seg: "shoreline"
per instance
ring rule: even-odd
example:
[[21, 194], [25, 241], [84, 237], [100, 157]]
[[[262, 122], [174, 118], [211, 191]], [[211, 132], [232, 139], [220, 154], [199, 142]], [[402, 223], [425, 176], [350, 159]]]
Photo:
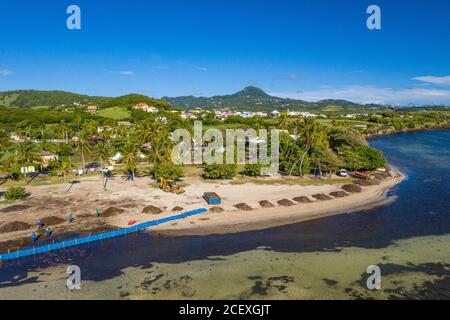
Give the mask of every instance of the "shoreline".
[[389, 191], [407, 178], [407, 177], [396, 168], [392, 168], [391, 172], [394, 176], [384, 181], [379, 185], [369, 186], [365, 187], [361, 193], [350, 194], [347, 198], [336, 198], [326, 201], [316, 201], [306, 204], [298, 204], [288, 207], [260, 208], [249, 211], [224, 211], [220, 213], [208, 213], [207, 215], [212, 217], [201, 226], [192, 226], [191, 221], [184, 221], [176, 226], [160, 225], [148, 231], [160, 236], [176, 237], [183, 236], [202, 236], [218, 234], [225, 234], [268, 229], [281, 226], [314, 220], [335, 215], [352, 213], [367, 210], [392, 203], [397, 199], [397, 196], [388, 196]]
[[[4, 206], [0, 204], [0, 228], [12, 223], [25, 223], [29, 226], [23, 230], [0, 232], [0, 252], [31, 246], [30, 232], [36, 219], [46, 218], [56, 223], [52, 228], [59, 239], [65, 239], [70, 235], [84, 235], [129, 227], [129, 220], [135, 220], [137, 224], [167, 217], [202, 207], [210, 210], [213, 206], [207, 206], [202, 197], [203, 192], [213, 191], [222, 196], [223, 202], [220, 206], [224, 212], [211, 212], [172, 223], [154, 227], [148, 230], [156, 236], [176, 236], [222, 234], [264, 229], [316, 219], [328, 216], [366, 210], [371, 208], [388, 204], [395, 201], [395, 197], [388, 197], [389, 190], [406, 178], [398, 169], [391, 167], [389, 171], [373, 185], [361, 187], [362, 191], [358, 193], [347, 192], [343, 198], [332, 196], [333, 192], [342, 191], [341, 187], [349, 182], [345, 178], [341, 183], [313, 185], [281, 184], [257, 184], [250, 182], [238, 185], [222, 181], [205, 182], [197, 178], [187, 179], [191, 184], [186, 187], [186, 193], [182, 195], [169, 194], [148, 186], [148, 181], [141, 179], [132, 184], [118, 180], [110, 181], [111, 190], [99, 190], [99, 179], [86, 178], [69, 193], [65, 191], [66, 185], [52, 185], [32, 187], [32, 197], [24, 202]], [[95, 208], [99, 208], [104, 212], [113, 210], [112, 214], [95, 218]], [[65, 221], [68, 212], [73, 212], [76, 217], [75, 224]], [[298, 203], [293, 199], [300, 196], [308, 198], [310, 203]], [[246, 203], [251, 210], [240, 210], [235, 205]], [[269, 208], [261, 206], [260, 201], [270, 202], [275, 207]], [[330, 200], [320, 201], [313, 197], [318, 194], [325, 196]], [[145, 212], [149, 206], [158, 209], [157, 213]], [[284, 205], [278, 201], [289, 201], [288, 206]]]
[[450, 130], [450, 124], [446, 124], [448, 125], [441, 125], [435, 126], [428, 128], [407, 129], [404, 129], [400, 131], [396, 131], [392, 132], [377, 134], [368, 134], [364, 136], [369, 140], [385, 136], [389, 136], [406, 133], [423, 132], [431, 131]]

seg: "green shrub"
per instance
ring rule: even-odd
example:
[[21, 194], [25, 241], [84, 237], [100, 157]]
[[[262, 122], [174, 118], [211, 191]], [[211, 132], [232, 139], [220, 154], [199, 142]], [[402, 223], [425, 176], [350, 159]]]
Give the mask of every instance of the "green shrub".
[[378, 168], [383, 167], [387, 162], [382, 152], [374, 148], [367, 146], [361, 146], [353, 147], [347, 146], [343, 146], [338, 149], [338, 152], [344, 162], [346, 169], [353, 170], [361, 170], [365, 171], [370, 170], [374, 170]]
[[353, 147], [363, 145], [367, 145], [367, 141], [363, 135], [355, 129], [340, 127], [333, 127], [329, 133], [330, 145], [333, 150], [336, 150], [340, 147], [346, 145]]
[[25, 188], [21, 187], [10, 187], [4, 194], [5, 199], [10, 200], [24, 200], [27, 196], [27, 194]]
[[236, 165], [234, 164], [212, 164], [210, 165], [205, 165], [204, 168], [204, 172], [203, 177], [207, 179], [231, 179], [235, 177], [236, 175]]
[[253, 176], [253, 177], [257, 176], [261, 176], [261, 170], [266, 167], [265, 166], [259, 162], [258, 163], [252, 164], [245, 164], [243, 172], [244, 175], [249, 176]]
[[154, 171], [155, 175], [155, 176], [158, 180], [161, 177], [165, 179], [175, 180], [183, 176], [184, 175], [184, 171], [182, 166], [173, 164], [174, 163], [164, 163], [166, 164], [161, 164], [156, 167]]

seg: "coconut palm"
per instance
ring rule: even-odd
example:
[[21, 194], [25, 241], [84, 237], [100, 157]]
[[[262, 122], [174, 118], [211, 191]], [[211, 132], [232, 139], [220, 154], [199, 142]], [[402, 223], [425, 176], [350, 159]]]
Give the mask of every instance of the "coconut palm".
[[88, 133], [91, 134], [95, 134], [97, 131], [98, 126], [98, 122], [94, 120], [90, 120], [90, 121], [84, 123], [83, 126], [83, 130]]
[[5, 182], [9, 179], [16, 179], [18, 175], [15, 174], [14, 169], [15, 157], [15, 153], [11, 152], [6, 152], [2, 154], [1, 153], [0, 162], [0, 167], [1, 179]]
[[137, 153], [139, 152], [139, 150], [136, 144], [133, 140], [130, 139], [129, 138], [121, 148], [120, 151], [121, 152], [123, 156], [122, 160], [125, 166], [125, 170], [130, 173], [132, 177], [132, 181], [134, 181], [135, 175], [139, 161]]
[[287, 128], [289, 124], [289, 116], [288, 112], [282, 112], [278, 120], [278, 125], [279, 129], [287, 129]]
[[22, 163], [24, 163], [36, 161], [40, 160], [40, 157], [35, 144], [33, 142], [29, 141], [24, 141], [26, 142], [20, 142], [16, 144], [15, 149], [16, 158], [17, 162]]
[[5, 131], [1, 130], [0, 131], [0, 151], [2, 152], [6, 152], [8, 148], [11, 144], [11, 141], [9, 137]]
[[171, 142], [169, 138], [165, 135], [157, 135], [152, 141], [150, 152], [148, 156], [148, 158], [149, 162], [155, 166], [170, 160], [170, 152]]
[[158, 136], [165, 134], [167, 134], [167, 127], [160, 122], [154, 119], [150, 120], [150, 119], [141, 123], [137, 126], [136, 127], [136, 133], [137, 141], [142, 144], [149, 142], [151, 142]]
[[66, 142], [67, 143], [68, 143], [69, 137], [68, 135], [69, 127], [65, 121], [63, 120], [61, 120], [59, 124], [59, 128], [61, 129], [62, 137]]
[[93, 155], [96, 156], [94, 157], [100, 161], [100, 165], [103, 169], [103, 164], [111, 157], [112, 153], [112, 151], [110, 147], [107, 143], [99, 142], [95, 147], [93, 151]]
[[110, 141], [115, 135], [112, 129], [113, 128], [105, 128], [100, 132], [99, 133], [99, 137], [103, 139], [105, 140], [103, 141]]
[[299, 138], [299, 142], [304, 144], [305, 151], [301, 157], [295, 162], [290, 171], [288, 175], [291, 175], [292, 171], [296, 166], [299, 161], [300, 163], [300, 175], [303, 175], [302, 170], [303, 163], [306, 156], [314, 146], [320, 144], [324, 132], [318, 122], [316, 122], [313, 118], [309, 117], [304, 119], [296, 124], [295, 130]]
[[80, 153], [82, 158], [83, 170], [86, 168], [85, 157], [91, 153], [91, 148], [87, 136], [86, 132], [82, 131], [79, 135], [78, 139], [76, 141], [76, 151]]
[[67, 161], [64, 161], [60, 163], [59, 168], [61, 171], [63, 175], [64, 182], [66, 182], [66, 176], [69, 174], [72, 167], [71, 163]]

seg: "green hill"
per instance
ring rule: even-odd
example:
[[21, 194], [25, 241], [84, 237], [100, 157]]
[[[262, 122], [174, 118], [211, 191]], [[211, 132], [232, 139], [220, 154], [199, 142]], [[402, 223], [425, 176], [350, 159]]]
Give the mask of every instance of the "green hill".
[[161, 110], [168, 110], [173, 109], [171, 105], [165, 101], [138, 94], [131, 94], [113, 98], [109, 97], [101, 97], [84, 95], [62, 91], [50, 91], [28, 90], [19, 90], [13, 91], [0, 92], [0, 106], [12, 108], [25, 108], [36, 109], [48, 107], [73, 108], [84, 107], [91, 104], [98, 105], [101, 109], [114, 108], [118, 107], [128, 109], [140, 102], [144, 102], [148, 104], [156, 107]]
[[228, 108], [237, 110], [258, 111], [286, 110], [295, 111], [311, 111], [338, 112], [345, 109], [378, 108], [382, 108], [385, 106], [377, 105], [364, 105], [344, 100], [324, 100], [316, 102], [310, 102], [299, 100], [275, 97], [268, 94], [259, 88], [250, 86], [236, 93], [229, 95], [206, 97], [183, 96], [181, 97], [165, 97], [161, 98], [177, 108], [181, 108], [188, 109], [197, 107], [209, 109], [224, 108]]
[[144, 102], [161, 110], [169, 110], [173, 107], [183, 109], [188, 109], [198, 107], [205, 109], [211, 109], [228, 108], [237, 110], [258, 111], [271, 111], [275, 109], [281, 111], [285, 110], [298, 111], [335, 112], [343, 112], [351, 110], [377, 108], [375, 109], [385, 108], [380, 105], [364, 105], [344, 100], [324, 100], [316, 102], [310, 102], [299, 100], [275, 97], [268, 94], [261, 89], [256, 87], [251, 86], [233, 94], [209, 97], [182, 96], [184, 97], [163, 97], [161, 100], [138, 94], [130, 94], [114, 98], [83, 95], [69, 92], [61, 91], [20, 90], [12, 91], [0, 92], [0, 106], [19, 108], [31, 108], [35, 109], [48, 107], [53, 108], [71, 108], [84, 107], [90, 104], [98, 105], [100, 109], [114, 108], [117, 107], [128, 109], [140, 102]]
[[28, 90], [18, 90], [12, 91], [0, 92], [0, 105], [8, 107], [26, 108], [37, 107], [71, 107], [84, 106], [90, 104], [96, 104], [110, 98], [83, 95], [64, 91], [50, 91]]
[[102, 101], [99, 105], [101, 109], [106, 108], [122, 107], [123, 108], [130, 108], [141, 102], [146, 103], [151, 106], [154, 106], [161, 110], [168, 110], [173, 109], [171, 105], [165, 101], [159, 99], [151, 98], [147, 96], [138, 94], [130, 94]]
[[266, 111], [270, 111], [274, 109], [285, 110], [289, 109], [291, 110], [308, 108], [312, 105], [305, 101], [279, 98], [271, 96], [260, 89], [255, 87], [247, 87], [240, 91], [230, 95], [207, 97], [200, 97], [188, 96], [171, 98], [167, 97], [161, 98], [175, 107], [188, 109], [197, 107], [209, 109], [228, 108], [239, 110], [247, 110], [251, 111], [255, 110]]

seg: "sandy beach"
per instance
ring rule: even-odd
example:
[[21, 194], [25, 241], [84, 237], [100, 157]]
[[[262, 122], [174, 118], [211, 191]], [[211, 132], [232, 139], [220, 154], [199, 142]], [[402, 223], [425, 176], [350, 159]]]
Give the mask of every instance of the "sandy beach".
[[[160, 234], [174, 236], [220, 234], [264, 229], [289, 224], [321, 218], [327, 216], [365, 210], [395, 201], [395, 196], [388, 197], [388, 191], [406, 177], [398, 171], [391, 171], [392, 176], [377, 185], [365, 186], [361, 193], [350, 193], [346, 196], [341, 198], [332, 197], [332, 199], [323, 201], [315, 199], [311, 195], [318, 194], [328, 194], [340, 190], [342, 185], [308, 186], [259, 186], [251, 184], [240, 186], [244, 188], [226, 194], [234, 199], [239, 199], [251, 206], [253, 210], [245, 211], [223, 205], [225, 211], [220, 213], [208, 213], [207, 217], [186, 219], [173, 224], [159, 225], [153, 229]], [[265, 198], [275, 206], [271, 208], [262, 208], [257, 202]], [[293, 199], [299, 196], [308, 196], [312, 203], [298, 203]], [[290, 206], [284, 206], [277, 203], [281, 199], [291, 200], [294, 205]], [[256, 199], [252, 201], [243, 201], [247, 198]]]
[[[396, 170], [391, 170], [389, 175], [384, 176], [371, 185], [361, 186], [362, 192], [345, 192], [343, 197], [331, 196], [336, 192], [343, 194], [340, 183], [313, 185], [279, 184], [262, 184], [248, 183], [236, 185], [228, 181], [205, 181], [198, 177], [184, 178], [186, 192], [181, 195], [166, 193], [150, 185], [150, 178], [139, 178], [134, 183], [117, 177], [108, 182], [107, 191], [102, 189], [102, 178], [94, 176], [80, 179], [80, 183], [74, 184], [68, 193], [68, 183], [30, 187], [26, 189], [32, 194], [27, 200], [10, 204], [0, 204], [0, 249], [3, 251], [15, 249], [30, 242], [31, 231], [35, 229], [36, 219], [43, 219], [56, 235], [71, 232], [86, 234], [127, 227], [130, 220], [134, 220], [136, 224], [161, 218], [202, 207], [212, 210], [213, 206], [208, 206], [202, 197], [204, 192], [215, 192], [222, 197], [222, 212], [210, 212], [197, 216], [152, 228], [157, 234], [174, 236], [185, 235], [200, 235], [229, 233], [261, 229], [319, 218], [330, 215], [357, 211], [385, 204], [395, 199], [387, 196], [387, 191], [403, 180], [405, 176]], [[75, 216], [75, 221], [70, 223], [65, 220], [69, 212]], [[308, 203], [299, 203], [298, 197], [307, 198]], [[96, 208], [103, 213], [100, 218], [95, 217]], [[318, 195], [326, 200], [315, 199]], [[274, 207], [262, 207], [261, 201], [265, 201], [264, 206]], [[242, 209], [237, 208], [238, 203]]]

